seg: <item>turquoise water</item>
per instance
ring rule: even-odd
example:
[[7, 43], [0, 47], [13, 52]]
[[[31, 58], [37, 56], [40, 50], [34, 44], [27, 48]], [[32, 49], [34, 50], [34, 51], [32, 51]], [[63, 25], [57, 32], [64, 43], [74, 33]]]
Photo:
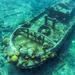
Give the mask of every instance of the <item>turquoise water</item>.
[[[4, 44], [3, 42], [6, 38], [7, 40], [6, 42], [8, 43], [9, 40], [11, 35], [16, 28], [22, 23], [25, 21], [28, 21], [36, 15], [40, 13], [40, 12], [44, 10], [44, 8], [45, 8], [54, 4], [58, 2], [58, 0], [29, 0], [31, 1], [27, 0], [15, 0], [17, 1], [13, 0], [0, 0], [0, 75], [75, 75], [75, 32], [73, 32], [73, 35], [72, 33], [70, 39], [69, 39], [64, 43], [67, 43], [63, 45], [65, 45], [63, 49], [62, 47], [61, 50], [65, 50], [65, 54], [64, 52], [62, 56], [60, 54], [60, 57], [55, 59], [49, 60], [44, 64], [39, 67], [35, 69], [29, 70], [19, 70], [19, 69], [15, 67], [10, 64], [9, 65], [4, 57], [6, 56], [2, 53], [7, 51], [5, 51], [8, 46], [8, 45], [7, 43], [7, 47], [4, 48]], [[71, 5], [75, 4], [74, 3], [74, 0], [66, 0], [67, 1], [71, 1]], [[65, 2], [65, 0], [63, 0], [61, 1]], [[60, 0], [59, 0], [60, 3], [61, 0]]]

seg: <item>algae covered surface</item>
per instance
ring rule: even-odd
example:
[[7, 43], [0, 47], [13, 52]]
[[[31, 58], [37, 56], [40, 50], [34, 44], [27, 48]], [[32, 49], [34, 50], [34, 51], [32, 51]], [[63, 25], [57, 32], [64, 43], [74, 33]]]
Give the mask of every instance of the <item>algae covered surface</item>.
[[[9, 47], [10, 42], [9, 44], [11, 34], [15, 31], [14, 30], [24, 22], [26, 21], [30, 21], [33, 17], [41, 12], [46, 8], [52, 5], [58, 3], [56, 2], [61, 2], [61, 0], [29, 0], [31, 1], [27, 0], [0, 0], [0, 75], [75, 75], [75, 30], [70, 36], [65, 43], [60, 49], [62, 51], [59, 55], [59, 56], [55, 58], [50, 60], [50, 58], [47, 62], [36, 68], [30, 69], [22, 70], [12, 65], [7, 62], [7, 50], [12, 49], [10, 48]], [[62, 1], [62, 2], [66, 2], [69, 1], [69, 3], [71, 7], [75, 5], [75, 0], [65, 0], [67, 1], [63, 0]]]

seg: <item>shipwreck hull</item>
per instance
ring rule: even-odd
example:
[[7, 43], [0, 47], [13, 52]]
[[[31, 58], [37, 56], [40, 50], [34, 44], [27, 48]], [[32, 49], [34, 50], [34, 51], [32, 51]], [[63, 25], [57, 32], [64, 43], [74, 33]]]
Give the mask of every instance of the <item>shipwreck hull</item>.
[[[63, 44], [65, 44], [65, 42], [74, 29], [75, 28], [75, 24], [74, 20], [75, 18], [72, 14], [74, 10], [72, 12], [72, 8], [71, 10], [66, 6], [65, 5], [60, 3], [61, 4], [58, 4], [47, 9], [35, 17], [30, 21], [26, 23], [24, 23], [13, 32], [10, 38], [10, 46], [12, 50], [11, 52], [9, 51], [11, 54], [11, 55], [7, 57], [9, 57], [9, 61], [14, 64], [15, 62], [15, 66], [16, 64], [18, 68], [19, 67], [25, 69], [33, 68], [38, 66], [44, 63], [48, 58], [52, 58], [56, 56], [58, 51]], [[65, 11], [65, 12], [62, 11], [66, 10]]]

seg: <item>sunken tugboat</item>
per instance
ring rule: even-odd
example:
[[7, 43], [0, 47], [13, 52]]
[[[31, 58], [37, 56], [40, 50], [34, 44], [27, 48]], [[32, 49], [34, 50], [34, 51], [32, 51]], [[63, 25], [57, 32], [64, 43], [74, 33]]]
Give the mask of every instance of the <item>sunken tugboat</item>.
[[53, 58], [56, 54], [56, 50], [57, 51], [59, 46], [62, 44], [65, 39], [65, 38], [69, 32], [73, 27], [74, 25], [75, 27], [74, 23], [74, 19], [73, 15], [75, 14], [72, 14], [74, 10], [69, 8], [66, 4], [60, 3], [58, 4], [53, 6], [47, 9], [43, 12], [41, 13], [37, 16], [33, 18], [30, 22], [26, 23], [25, 23], [16, 29], [11, 36], [10, 41], [10, 46], [12, 50], [7, 53], [9, 53], [8, 56], [8, 60], [9, 62], [14, 64], [19, 67], [22, 68], [26, 69], [35, 67], [41, 64], [49, 58]]

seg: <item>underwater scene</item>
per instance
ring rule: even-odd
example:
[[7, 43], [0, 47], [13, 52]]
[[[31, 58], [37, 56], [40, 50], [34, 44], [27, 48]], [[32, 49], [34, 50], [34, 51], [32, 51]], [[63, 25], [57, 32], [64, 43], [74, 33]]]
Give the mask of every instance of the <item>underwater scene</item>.
[[75, 75], [75, 0], [0, 0], [0, 75]]

